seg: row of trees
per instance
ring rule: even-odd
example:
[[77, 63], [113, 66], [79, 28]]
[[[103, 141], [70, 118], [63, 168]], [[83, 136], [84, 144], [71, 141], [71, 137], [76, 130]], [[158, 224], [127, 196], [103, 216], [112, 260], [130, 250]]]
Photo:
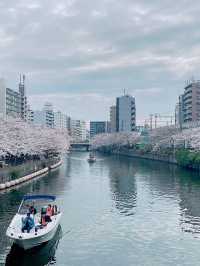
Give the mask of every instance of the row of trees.
[[131, 147], [140, 141], [140, 134], [137, 132], [133, 132], [129, 133], [114, 133], [100, 134], [95, 136], [91, 141], [92, 149], [97, 150], [103, 150], [110, 151], [114, 149], [119, 149], [123, 147]]
[[148, 132], [145, 136], [137, 132], [127, 133], [100, 134], [93, 138], [92, 143], [92, 148], [95, 149], [107, 149], [107, 150], [111, 149], [127, 147], [132, 148], [137, 147], [138, 144], [149, 149], [153, 152], [166, 149], [171, 149], [169, 148], [176, 149], [185, 148], [196, 151], [200, 151], [200, 128], [196, 128], [186, 129], [181, 131], [175, 127], [171, 126], [172, 127], [164, 127], [152, 130]]
[[154, 146], [153, 150], [159, 150], [159, 149], [172, 147], [176, 149], [184, 148], [195, 151], [200, 151], [200, 128], [194, 128], [186, 129], [181, 131], [176, 128], [171, 128], [171, 130], [167, 129], [163, 129], [163, 134], [159, 134], [162, 133], [158, 130], [155, 132], [150, 133], [150, 137], [152, 133], [153, 135], [153, 142], [151, 139], [151, 142]]
[[61, 153], [69, 148], [69, 138], [67, 130], [54, 129], [43, 127], [34, 126], [24, 122], [22, 120], [10, 119], [6, 120], [0, 119], [0, 158], [13, 157], [19, 158], [23, 156], [47, 156], [50, 151], [54, 153]]

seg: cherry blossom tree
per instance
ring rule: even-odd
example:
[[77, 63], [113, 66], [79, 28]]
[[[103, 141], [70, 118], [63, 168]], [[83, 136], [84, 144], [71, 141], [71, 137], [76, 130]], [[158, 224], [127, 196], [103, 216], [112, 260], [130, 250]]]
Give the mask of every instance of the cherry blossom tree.
[[65, 151], [69, 148], [69, 138], [67, 130], [54, 129], [43, 127], [34, 126], [25, 122], [21, 120], [12, 119], [4, 120], [0, 119], [0, 157], [10, 156], [19, 157], [23, 154], [24, 155], [44, 155], [48, 151], [52, 150], [57, 153], [61, 153]]
[[140, 139], [140, 134], [137, 132], [132, 132], [130, 133], [114, 133], [110, 134], [110, 133], [105, 134], [101, 134], [97, 135], [91, 140], [92, 148], [93, 149], [99, 149], [103, 148], [114, 149], [123, 147], [127, 146], [131, 147], [129, 146], [136, 144]]
[[[164, 127], [158, 128], [148, 132], [148, 143], [144, 143], [144, 146], [148, 144], [152, 147], [152, 151], [158, 151], [163, 149], [174, 148], [172, 149], [186, 148], [191, 149], [196, 151], [200, 151], [200, 127], [196, 128], [185, 129], [181, 131], [174, 126], [168, 126]], [[138, 143], [142, 143], [143, 139], [139, 132], [132, 132], [130, 133], [120, 133], [100, 134], [94, 137], [91, 142], [93, 149], [99, 149], [103, 148], [109, 150], [125, 147], [130, 147]]]

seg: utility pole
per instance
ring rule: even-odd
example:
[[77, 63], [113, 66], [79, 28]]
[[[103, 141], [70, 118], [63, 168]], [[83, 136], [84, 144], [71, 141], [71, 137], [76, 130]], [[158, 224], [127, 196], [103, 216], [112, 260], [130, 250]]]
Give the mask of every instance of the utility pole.
[[150, 114], [150, 129], [152, 132], [152, 128], [153, 124], [152, 126], [153, 120], [153, 114]]
[[157, 128], [157, 122], [158, 114], [156, 114], [154, 115], [155, 121], [155, 128]]

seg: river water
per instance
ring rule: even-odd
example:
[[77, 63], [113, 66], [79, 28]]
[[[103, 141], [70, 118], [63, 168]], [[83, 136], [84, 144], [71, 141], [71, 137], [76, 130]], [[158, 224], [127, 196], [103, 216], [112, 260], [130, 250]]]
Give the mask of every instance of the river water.
[[[149, 265], [153, 266], [162, 265], [200, 265], [200, 178], [198, 174], [167, 164], [123, 157], [97, 155], [97, 163], [90, 166], [87, 162], [88, 153], [74, 152], [66, 157], [62, 167], [46, 176], [42, 177], [9, 192], [0, 194], [0, 265], [19, 266], [61, 265], [70, 266], [98, 266], [102, 265], [109, 266]], [[5, 236], [5, 230], [16, 211], [22, 197], [25, 193], [48, 193], [55, 194], [63, 211], [62, 223], [54, 239], [47, 245], [31, 252], [25, 253], [11, 246], [10, 242]]]

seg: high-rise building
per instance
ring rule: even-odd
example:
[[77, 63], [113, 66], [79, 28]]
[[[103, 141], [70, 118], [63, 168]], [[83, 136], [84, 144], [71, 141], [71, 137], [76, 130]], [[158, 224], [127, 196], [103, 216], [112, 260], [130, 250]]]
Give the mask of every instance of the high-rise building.
[[111, 133], [116, 132], [116, 106], [111, 106], [110, 109], [110, 131]]
[[53, 128], [54, 126], [54, 112], [52, 103], [46, 102], [44, 106], [43, 111], [45, 112], [46, 118], [46, 123], [47, 127], [49, 127]]
[[178, 126], [182, 125], [184, 122], [184, 96], [183, 94], [179, 96], [179, 100], [177, 104], [176, 103], [175, 112], [175, 124]]
[[179, 117], [179, 112], [180, 114], [179, 107], [179, 103], [176, 103], [175, 110], [175, 125], [179, 125], [180, 124]]
[[52, 128], [54, 127], [54, 118], [53, 105], [50, 103], [45, 103], [43, 110], [38, 110], [34, 111], [34, 116], [33, 123], [36, 125], [40, 126], [44, 126]]
[[96, 135], [103, 133], [105, 133], [107, 130], [107, 122], [105, 121], [90, 121], [90, 138], [92, 138]]
[[71, 137], [71, 117], [67, 116], [66, 118], [66, 122], [68, 133]]
[[6, 88], [5, 80], [4, 79], [0, 79], [0, 117], [5, 119], [8, 117], [12, 117], [17, 118], [21, 117], [21, 98], [19, 92], [13, 90], [9, 88]]
[[34, 121], [34, 112], [31, 108], [29, 104], [27, 107], [27, 122], [29, 123], [33, 123]]
[[73, 140], [73, 141], [77, 142], [81, 142], [86, 141], [87, 137], [87, 135], [86, 122], [81, 120], [71, 120], [71, 136]]
[[46, 119], [46, 115], [45, 111], [41, 110], [34, 110], [34, 112], [33, 121], [34, 125], [39, 126], [46, 126], [48, 127]]
[[71, 121], [70, 117], [60, 111], [56, 111], [55, 113], [54, 111], [54, 127], [57, 128], [66, 129], [68, 130], [68, 134], [71, 135]]
[[20, 111], [20, 105], [21, 101], [19, 93], [9, 88], [6, 88], [6, 116], [15, 117], [15, 118], [20, 117], [21, 112]]
[[21, 118], [26, 121], [27, 119], [27, 98], [26, 94], [25, 79], [25, 75], [22, 76], [22, 78], [20, 74], [19, 90], [19, 92], [21, 100]]
[[6, 88], [5, 81], [2, 77], [0, 80], [0, 116], [1, 118], [5, 118], [6, 116]]
[[[19, 90], [17, 91], [11, 89], [6, 87], [6, 84], [4, 79], [0, 79], [0, 117], [2, 117], [5, 119], [8, 117], [20, 118], [26, 121], [28, 121], [30, 118], [31, 113], [28, 114], [27, 99], [26, 95], [25, 82], [25, 76], [24, 74], [22, 79], [20, 74]], [[30, 112], [30, 107], [29, 110]], [[29, 119], [28, 117], [29, 114]]]
[[111, 133], [111, 125], [110, 121], [106, 121], [106, 133]]
[[54, 111], [54, 124], [55, 128], [61, 128], [66, 129], [67, 127], [67, 118], [66, 114], [65, 114], [60, 111], [56, 111], [55, 113]]
[[185, 87], [184, 91], [183, 102], [183, 116], [184, 122], [187, 122], [196, 121], [200, 120], [200, 82], [192, 82], [192, 83]]
[[125, 96], [118, 97], [116, 100], [116, 131], [119, 132], [130, 132], [135, 130], [136, 126], [136, 109], [135, 98], [129, 95], [123, 95]]
[[183, 94], [179, 96], [179, 101], [177, 105], [176, 106], [176, 114], [175, 112], [176, 118], [176, 124], [182, 125], [184, 123], [199, 121], [200, 119], [200, 81], [193, 81], [184, 88], [184, 92]]

